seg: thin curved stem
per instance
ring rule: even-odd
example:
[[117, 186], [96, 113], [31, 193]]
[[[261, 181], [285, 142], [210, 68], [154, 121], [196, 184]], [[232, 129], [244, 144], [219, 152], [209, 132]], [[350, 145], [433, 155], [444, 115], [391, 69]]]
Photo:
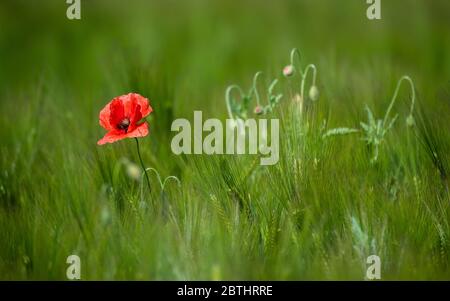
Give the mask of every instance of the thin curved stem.
[[148, 168], [147, 167], [146, 171], [152, 171], [156, 174], [158, 182], [159, 182], [161, 189], [163, 188], [163, 183], [160, 176], [159, 172], [154, 168], [150, 168], [152, 167]]
[[179, 179], [175, 176], [170, 176], [166, 177], [162, 185], [162, 190], [164, 191], [165, 186], [167, 181], [171, 179], [172, 179], [177, 182], [177, 183], [180, 188], [181, 184], [181, 183]]
[[[267, 99], [268, 97], [267, 102], [270, 107], [270, 100], [273, 95], [273, 91], [278, 82], [278, 79], [274, 79], [270, 85], [269, 84]], [[278, 100], [278, 97], [279, 95], [280, 97], [280, 93], [278, 96], [277, 96], [273, 96]]]
[[384, 126], [390, 113], [394, 105], [398, 95], [400, 87], [401, 87], [401, 83], [405, 80], [409, 83], [411, 90], [411, 98], [410, 115], [412, 115], [414, 109], [415, 101], [415, 89], [414, 84], [410, 77], [408, 76], [402, 76], [400, 80], [398, 81], [393, 97], [384, 117], [383, 122]]
[[180, 180], [175, 176], [169, 176], [164, 179], [164, 181], [162, 181], [162, 179], [158, 171], [154, 168], [150, 168], [152, 167], [148, 168], [147, 167], [146, 171], [153, 171], [156, 175], [158, 181], [160, 185], [161, 191], [162, 192], [163, 192], [167, 181], [171, 179], [175, 180], [177, 183], [179, 187], [181, 184]]
[[138, 156], [140, 161], [140, 163], [143, 169], [145, 174], [148, 187], [150, 192], [151, 192], [151, 188], [150, 181], [148, 176], [147, 171], [142, 159], [140, 151], [139, 142], [137, 138], [135, 138], [137, 149]]
[[305, 77], [306, 79], [309, 69], [312, 69], [313, 71], [313, 80], [312, 82], [314, 86], [316, 84], [317, 70], [316, 66], [313, 64], [309, 64], [306, 68], [305, 73]]
[[262, 73], [261, 71], [258, 71], [255, 75], [253, 79], [253, 90], [255, 94], [256, 101], [258, 106], [260, 106], [260, 98], [259, 93], [257, 87], [257, 83], [258, 79]]
[[297, 48], [293, 48], [291, 51], [290, 58], [291, 65], [295, 67], [294, 61], [295, 57], [295, 55], [297, 55], [299, 66], [299, 68], [296, 68], [299, 72], [302, 77], [303, 77], [303, 73], [300, 66], [301, 64], [301, 56], [300, 52]]
[[316, 67], [314, 64], [309, 64], [305, 69], [304, 76], [302, 76], [301, 89], [301, 96], [303, 99], [304, 95], [304, 88], [306, 79], [310, 69], [314, 70], [313, 71], [313, 85], [315, 85], [316, 81], [317, 68]]
[[230, 85], [227, 89], [225, 93], [225, 98], [227, 107], [227, 111], [230, 118], [230, 119], [234, 119], [234, 117], [231, 108], [231, 93], [233, 89], [237, 89], [239, 91], [241, 98], [244, 94], [242, 90], [238, 85]]

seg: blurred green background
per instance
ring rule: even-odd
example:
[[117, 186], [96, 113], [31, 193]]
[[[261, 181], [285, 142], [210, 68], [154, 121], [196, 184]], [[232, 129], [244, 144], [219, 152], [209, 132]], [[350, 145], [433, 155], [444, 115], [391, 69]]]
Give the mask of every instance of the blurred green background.
[[[10, 119], [17, 120], [15, 114], [7, 113], [19, 109], [23, 112], [32, 109], [34, 94], [41, 92], [43, 98], [49, 98], [55, 113], [41, 107], [42, 115], [73, 115], [84, 128], [88, 127], [96, 132], [84, 131], [90, 145], [103, 130], [94, 127], [98, 112], [112, 97], [134, 91], [149, 97], [158, 112], [162, 106], [166, 112], [160, 125], [168, 129], [173, 116], [191, 116], [194, 109], [202, 109], [205, 116], [225, 116], [224, 90], [229, 84], [236, 83], [248, 86], [254, 73], [260, 70], [272, 77], [281, 77], [281, 68], [289, 62], [288, 52], [295, 47], [301, 50], [304, 62], [314, 62], [322, 72], [319, 76], [319, 89], [329, 97], [327, 103], [337, 115], [357, 114], [360, 106], [344, 105], [341, 97], [362, 103], [386, 105], [394, 83], [403, 73], [411, 76], [424, 103], [438, 110], [449, 106], [445, 94], [449, 90], [450, 54], [450, 15], [448, 1], [395, 0], [382, 2], [382, 20], [372, 22], [366, 18], [366, 1], [352, 0], [338, 3], [332, 0], [308, 1], [198, 1], [131, 1], [125, 5], [122, 1], [84, 0], [81, 5], [81, 20], [67, 20], [66, 15], [67, 4], [63, 1], [3, 1], [0, 5], [0, 60], [0, 87], [2, 111], [2, 142], [7, 144], [20, 137], [17, 132], [21, 127]], [[51, 96], [45, 94], [49, 86], [55, 95]]]
[[[326, 118], [331, 126], [356, 126], [364, 116], [363, 105], [368, 104], [380, 117], [388, 104], [397, 80], [407, 73], [416, 83], [419, 106], [426, 112], [441, 135], [440, 146], [448, 151], [450, 102], [450, 2], [446, 0], [382, 0], [382, 20], [369, 21], [366, 17], [366, 0], [307, 0], [303, 1], [257, 0], [201, 0], [127, 1], [81, 0], [81, 20], [67, 20], [65, 1], [47, 0], [43, 1], [7, 0], [0, 2], [0, 137], [1, 144], [0, 279], [65, 279], [65, 257], [75, 251], [87, 258], [86, 279], [358, 279], [360, 273], [347, 266], [345, 257], [334, 258], [332, 254], [345, 250], [345, 238], [330, 233], [341, 227], [342, 213], [353, 210], [368, 218], [367, 224], [379, 222], [386, 213], [392, 225], [392, 254], [406, 254], [403, 262], [392, 261], [389, 266], [392, 278], [448, 278], [448, 223], [432, 235], [425, 226], [414, 235], [408, 231], [408, 222], [425, 211], [405, 197], [406, 207], [377, 207], [375, 201], [380, 184], [368, 194], [374, 208], [351, 202], [338, 208], [331, 193], [335, 188], [356, 198], [366, 189], [362, 175], [366, 175], [366, 164], [346, 170], [355, 179], [344, 182], [344, 176], [332, 184], [326, 179], [335, 179], [339, 173], [321, 177], [317, 186], [330, 187], [329, 192], [306, 191], [306, 209], [324, 220], [316, 220], [320, 248], [310, 247], [303, 254], [286, 239], [280, 245], [280, 253], [266, 255], [258, 243], [238, 252], [233, 243], [237, 234], [221, 234], [214, 218], [204, 216], [212, 208], [201, 205], [209, 200], [208, 191], [198, 192], [203, 176], [213, 178], [215, 172], [198, 174], [199, 167], [170, 154], [170, 126], [173, 119], [179, 117], [192, 118], [194, 110], [202, 110], [205, 117], [226, 117], [224, 93], [227, 86], [235, 82], [248, 87], [255, 72], [261, 70], [271, 78], [281, 77], [281, 70], [289, 61], [289, 51], [296, 46], [301, 50], [303, 62], [314, 62], [318, 68], [318, 85], [321, 92], [320, 116]], [[148, 97], [154, 110], [150, 120], [150, 135], [142, 144], [146, 164], [155, 167], [164, 175], [177, 175], [184, 184], [182, 192], [170, 192], [171, 196], [178, 199], [179, 222], [168, 225], [156, 218], [147, 224], [136, 226], [128, 205], [139, 196], [140, 187], [115, 174], [117, 162], [124, 156], [137, 163], [133, 140], [99, 148], [95, 143], [105, 133], [98, 124], [98, 112], [112, 98], [133, 91]], [[442, 258], [429, 265], [427, 255], [436, 253], [434, 242], [426, 245], [424, 238], [440, 240], [445, 252]], [[346, 164], [354, 158], [343, 153], [357, 147], [359, 141], [355, 139], [345, 147], [333, 145]], [[128, 209], [119, 214], [122, 222], [108, 222], [110, 215], [115, 216], [110, 201]], [[407, 111], [406, 91], [397, 108], [401, 114]], [[404, 178], [405, 191], [414, 191], [412, 176]], [[421, 160], [432, 175], [437, 174], [428, 158]], [[247, 228], [235, 228], [244, 233], [256, 231], [250, 222]], [[431, 226], [436, 218], [424, 218], [423, 223]], [[325, 258], [328, 265], [326, 272], [319, 265]], [[343, 167], [335, 162], [333, 173]], [[419, 268], [405, 268], [412, 263], [418, 264]], [[440, 192], [433, 197], [441, 200]], [[419, 248], [421, 242], [428, 247]]]

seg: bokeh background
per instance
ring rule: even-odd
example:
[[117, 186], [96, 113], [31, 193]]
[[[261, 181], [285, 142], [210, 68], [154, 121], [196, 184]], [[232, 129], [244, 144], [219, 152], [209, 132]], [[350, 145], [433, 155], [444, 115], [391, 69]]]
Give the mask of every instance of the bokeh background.
[[[193, 110], [202, 110], [205, 117], [226, 117], [224, 93], [227, 86], [235, 82], [248, 88], [255, 72], [261, 70], [271, 78], [281, 77], [281, 70], [289, 61], [289, 51], [295, 47], [300, 49], [304, 62], [314, 62], [318, 68], [318, 86], [321, 92], [320, 115], [329, 119], [330, 126], [355, 126], [366, 116], [363, 107], [367, 103], [380, 117], [388, 104], [397, 80], [406, 73], [415, 81], [419, 105], [430, 117], [445, 143], [448, 139], [450, 104], [450, 2], [446, 0], [382, 0], [382, 20], [369, 21], [366, 17], [366, 0], [306, 0], [302, 1], [248, 0], [201, 0], [127, 1], [81, 0], [81, 20], [67, 20], [65, 1], [47, 0], [39, 1], [8, 0], [0, 2], [0, 162], [1, 166], [0, 207], [0, 279], [64, 279], [65, 257], [76, 251], [84, 256], [90, 279], [232, 279], [241, 278], [264, 279], [358, 279], [360, 270], [347, 267], [344, 259], [327, 258], [331, 268], [326, 272], [317, 267], [325, 255], [339, 253], [339, 240], [324, 233], [325, 249], [308, 249], [308, 253], [321, 257], [309, 265], [289, 253], [289, 243], [284, 244], [279, 256], [257, 257], [258, 246], [236, 254], [232, 252], [233, 235], [221, 241], [212, 229], [208, 235], [201, 221], [205, 215], [195, 185], [185, 187], [178, 197], [181, 202], [195, 199], [193, 207], [183, 207], [185, 228], [177, 238], [166, 226], [156, 227], [150, 223], [138, 230], [133, 226], [108, 221], [116, 216], [110, 212], [108, 187], [120, 184], [112, 198], [119, 201], [119, 208], [128, 208], [131, 198], [127, 194], [139, 195], [140, 186], [117, 176], [116, 164], [123, 156], [137, 163], [133, 141], [100, 148], [95, 144], [104, 132], [98, 124], [98, 111], [113, 97], [133, 91], [148, 96], [155, 111], [150, 120], [151, 135], [142, 144], [145, 161], [165, 175], [175, 175], [187, 183], [196, 176], [193, 167], [172, 155], [170, 149], [170, 126], [173, 119], [179, 117], [193, 118]], [[407, 255], [404, 264], [424, 262], [422, 268], [409, 270], [391, 260], [392, 277], [445, 278], [449, 273], [426, 264], [427, 248]], [[406, 91], [397, 109], [401, 115], [408, 110]], [[407, 243], [411, 251], [427, 234], [423, 233]], [[407, 214], [398, 217], [405, 226], [391, 235], [405, 235]], [[350, 146], [339, 149], [343, 152], [359, 143], [356, 138]], [[333, 229], [331, 220], [319, 224]], [[150, 267], [142, 265], [143, 257]], [[129, 212], [120, 217], [127, 220]], [[399, 248], [393, 254], [403, 254]], [[448, 252], [444, 261], [448, 267]], [[448, 237], [444, 226], [444, 240]]]

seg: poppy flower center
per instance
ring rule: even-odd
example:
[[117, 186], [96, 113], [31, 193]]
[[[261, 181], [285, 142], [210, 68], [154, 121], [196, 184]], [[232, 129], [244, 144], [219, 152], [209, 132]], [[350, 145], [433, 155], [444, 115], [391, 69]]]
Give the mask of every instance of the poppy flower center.
[[125, 118], [117, 125], [118, 129], [122, 130], [126, 130], [124, 131], [126, 132], [130, 124], [130, 120], [127, 118]]

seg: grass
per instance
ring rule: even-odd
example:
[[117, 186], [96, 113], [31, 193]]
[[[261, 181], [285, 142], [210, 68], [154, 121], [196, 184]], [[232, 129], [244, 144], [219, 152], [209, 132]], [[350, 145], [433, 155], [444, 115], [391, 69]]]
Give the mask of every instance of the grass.
[[[366, 6], [355, 0], [337, 5], [335, 1], [235, 1], [200, 1], [133, 2], [125, 7], [114, 1], [83, 1], [81, 21], [67, 21], [64, 2], [46, 1], [31, 4], [26, 1], [9, 1], [0, 3], [2, 30], [0, 37], [0, 142], [0, 279], [66, 279], [66, 257], [74, 253], [81, 257], [81, 279], [203, 279], [274, 279], [362, 280], [366, 276], [366, 258], [374, 253], [381, 257], [382, 279], [450, 279], [450, 212], [449, 171], [450, 135], [448, 119], [450, 99], [450, 11], [447, 1], [383, 1], [383, 21], [368, 21], [365, 17]], [[250, 88], [255, 71], [265, 72], [259, 83], [268, 86], [273, 78], [279, 78], [276, 90], [285, 95], [270, 116], [281, 120], [280, 162], [273, 166], [260, 166], [258, 156], [173, 155], [170, 148], [172, 120], [179, 117], [193, 118], [193, 110], [202, 110], [205, 118], [226, 118], [225, 89], [233, 83]], [[100, 147], [95, 142], [104, 134], [98, 123], [98, 112], [112, 97], [133, 91], [149, 97], [154, 111], [150, 119], [150, 136], [139, 140], [144, 163], [159, 172], [162, 178], [175, 175], [181, 182], [169, 180], [162, 189], [154, 172], [150, 171], [151, 194], [143, 180], [134, 178], [132, 170], [139, 161], [133, 139]], [[406, 126], [410, 106], [409, 89], [401, 90], [390, 116], [399, 115], [398, 120], [384, 136], [375, 162], [371, 162], [372, 152], [358, 134], [321, 138], [326, 131], [342, 126], [357, 128], [366, 117], [365, 104], [378, 119], [383, 117], [399, 79], [405, 73], [413, 79], [417, 92], [414, 127]], [[300, 79], [287, 80], [280, 74], [293, 47], [299, 47], [305, 60], [317, 66], [317, 85], [321, 97], [315, 102], [305, 100], [302, 116], [294, 96], [300, 90]]]

